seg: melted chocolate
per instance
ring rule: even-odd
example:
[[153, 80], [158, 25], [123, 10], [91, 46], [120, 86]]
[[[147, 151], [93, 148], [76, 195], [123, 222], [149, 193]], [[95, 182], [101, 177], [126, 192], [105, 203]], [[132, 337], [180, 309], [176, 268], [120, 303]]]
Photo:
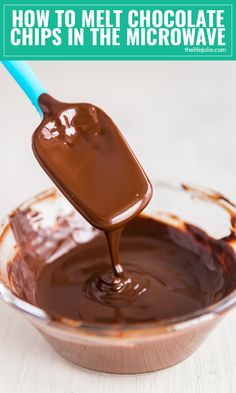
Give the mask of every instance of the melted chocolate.
[[33, 150], [39, 162], [58, 187], [80, 213], [94, 226], [106, 231], [114, 274], [118, 276], [124, 274], [119, 260], [118, 251], [120, 234], [125, 223], [142, 211], [149, 201], [152, 195], [152, 187], [142, 168], [114, 122], [99, 108], [87, 103], [77, 104], [70, 104], [59, 102], [48, 95], [44, 94], [39, 97], [39, 104], [44, 115], [42, 122], [35, 132], [33, 138]]
[[[186, 225], [181, 229], [158, 221], [151, 217], [139, 215], [152, 197], [152, 188], [142, 168], [114, 123], [102, 110], [90, 104], [67, 104], [59, 102], [44, 93], [38, 101], [44, 115], [43, 120], [33, 135], [33, 150], [39, 162], [58, 187], [74, 206], [79, 213], [61, 219], [58, 216], [56, 226], [47, 228], [41, 226], [38, 214], [30, 210], [15, 212], [11, 218], [11, 225], [19, 248], [14, 263], [9, 265], [9, 276], [15, 291], [20, 296], [44, 309], [55, 318], [63, 318], [88, 322], [111, 323], [135, 323], [155, 321], [167, 318], [180, 316], [202, 308], [219, 300], [235, 287], [236, 279], [236, 258], [232, 249], [225, 241], [213, 239], [201, 230], [191, 225]], [[79, 233], [79, 237], [74, 237], [75, 230]]]
[[[45, 228], [40, 225], [40, 216], [33, 211], [16, 211], [11, 218], [11, 224], [21, 251], [9, 270], [12, 282], [19, 284], [15, 289], [20, 296], [44, 309], [56, 319], [64, 318], [88, 322], [128, 324], [155, 321], [171, 317], [180, 316], [207, 306], [221, 299], [235, 288], [236, 280], [236, 258], [233, 250], [224, 240], [215, 240], [195, 226], [187, 225], [182, 229], [166, 224], [148, 216], [142, 215], [127, 223], [121, 238], [120, 254], [124, 270], [123, 278], [114, 277], [110, 262], [109, 253], [104, 234], [90, 225], [77, 213], [64, 217], [57, 217], [55, 227]], [[35, 221], [38, 225], [33, 229]], [[27, 283], [31, 283], [30, 289]]]

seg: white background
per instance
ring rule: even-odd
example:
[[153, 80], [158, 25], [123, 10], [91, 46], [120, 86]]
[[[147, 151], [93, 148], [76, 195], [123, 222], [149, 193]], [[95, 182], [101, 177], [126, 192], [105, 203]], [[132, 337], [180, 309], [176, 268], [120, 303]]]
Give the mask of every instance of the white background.
[[[47, 62], [31, 62], [32, 67], [44, 84], [50, 94], [64, 101], [92, 102], [108, 112], [121, 129], [139, 158], [150, 177], [188, 182], [192, 182], [217, 189], [236, 201], [236, 69], [235, 62]], [[49, 392], [62, 393], [89, 393], [95, 391], [99, 393], [157, 393], [194, 392], [234, 393], [236, 389], [236, 310], [231, 313], [212, 334], [198, 352], [185, 362], [173, 368], [154, 373], [137, 376], [116, 376], [93, 373], [79, 368], [65, 361], [52, 351], [40, 336], [23, 318], [1, 303], [0, 344], [0, 393], [45, 393]], [[21, 91], [5, 70], [0, 68], [0, 109], [1, 119], [0, 142], [0, 216], [4, 215], [25, 199], [37, 192], [48, 187], [50, 182], [35, 160], [31, 151], [31, 135], [39, 121], [37, 113]]]

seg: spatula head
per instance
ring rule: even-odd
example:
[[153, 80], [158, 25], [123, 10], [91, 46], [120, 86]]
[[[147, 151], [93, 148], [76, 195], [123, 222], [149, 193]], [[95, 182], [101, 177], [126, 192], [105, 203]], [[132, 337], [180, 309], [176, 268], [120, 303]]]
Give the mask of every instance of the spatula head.
[[44, 115], [41, 123], [34, 133], [32, 142], [34, 154], [43, 168], [60, 190], [81, 214], [93, 225], [103, 230], [107, 230], [129, 220], [144, 209], [153, 194], [151, 184], [138, 161], [119, 130], [109, 116], [96, 106], [86, 103], [66, 103], [58, 102], [48, 95], [44, 94], [39, 98], [39, 103]]

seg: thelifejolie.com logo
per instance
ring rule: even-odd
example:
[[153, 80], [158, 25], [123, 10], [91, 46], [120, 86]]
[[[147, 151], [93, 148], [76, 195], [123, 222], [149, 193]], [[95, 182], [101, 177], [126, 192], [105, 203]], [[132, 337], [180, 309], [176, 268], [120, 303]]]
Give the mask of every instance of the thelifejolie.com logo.
[[51, 4], [39, 5], [35, 4], [3, 4], [3, 41], [1, 57], [7, 59], [109, 59], [130, 59], [134, 60], [145, 59], [153, 60], [157, 59], [183, 59], [187, 58], [228, 59], [233, 58], [233, 4], [198, 4], [170, 5], [124, 4], [94, 5], [86, 4], [81, 5]]

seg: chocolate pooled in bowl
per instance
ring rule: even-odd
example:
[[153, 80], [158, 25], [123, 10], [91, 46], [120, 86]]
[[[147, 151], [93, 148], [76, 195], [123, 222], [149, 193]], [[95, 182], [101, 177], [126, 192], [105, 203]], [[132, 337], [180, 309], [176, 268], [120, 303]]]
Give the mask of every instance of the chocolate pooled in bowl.
[[[230, 309], [235, 306], [236, 270], [235, 252], [236, 248], [235, 229], [236, 207], [227, 200], [215, 195], [211, 197], [202, 189], [170, 188], [159, 184], [149, 207], [139, 216], [127, 224], [121, 237], [121, 245], [120, 250], [125, 272], [129, 269], [142, 276], [142, 284], [148, 289], [140, 294], [137, 290], [134, 297], [129, 294], [130, 304], [124, 304], [123, 292], [118, 297], [118, 290], [112, 299], [106, 284], [101, 293], [99, 285], [91, 294], [91, 283], [98, 281], [87, 279], [81, 284], [79, 269], [84, 266], [83, 276], [87, 273], [92, 279], [91, 267], [112, 269], [104, 234], [89, 224], [66, 200], [60, 193], [55, 190], [37, 196], [23, 204], [13, 212], [0, 231], [0, 253], [1, 297], [16, 308], [24, 312], [26, 316], [58, 353], [67, 359], [81, 366], [98, 371], [114, 373], [139, 373], [157, 370], [174, 365], [188, 357], [196, 350], [210, 332]], [[152, 299], [151, 309], [155, 312], [151, 315], [147, 310], [148, 290], [152, 291], [157, 289], [162, 302], [157, 298]], [[137, 250], [150, 257], [150, 264], [138, 257], [136, 262]], [[46, 288], [50, 282], [50, 290], [46, 299], [41, 297], [40, 288]], [[95, 246], [97, 252], [94, 262], [89, 263], [89, 259], [94, 253], [91, 245]], [[181, 217], [195, 225], [186, 223], [176, 217], [176, 212], [181, 212]], [[57, 295], [63, 295], [63, 304], [55, 302]], [[180, 316], [163, 319], [157, 319], [170, 315], [177, 315], [177, 310]], [[74, 299], [65, 299], [69, 293], [75, 295]], [[48, 313], [37, 307], [39, 301]], [[187, 259], [183, 260], [178, 258], [179, 251]], [[108, 322], [91, 322], [96, 320], [101, 321], [101, 315]], [[147, 279], [151, 271], [158, 274]], [[67, 319], [76, 315], [77, 320]], [[89, 321], [78, 319], [82, 316]], [[140, 312], [134, 315], [135, 308]], [[176, 308], [172, 307], [173, 298]], [[156, 212], [158, 205], [161, 212]], [[72, 263], [75, 255], [76, 263]]]
[[[40, 216], [30, 210], [22, 211], [18, 210], [12, 215], [10, 221], [19, 249], [15, 256], [13, 263], [9, 264], [9, 274], [18, 295], [27, 301], [40, 307], [56, 319], [64, 318], [91, 323], [126, 324], [152, 322], [164, 319], [181, 316], [208, 306], [217, 302], [233, 290], [236, 280], [236, 260], [235, 253], [225, 241], [213, 239], [197, 227], [187, 224], [182, 228], [172, 226], [160, 221], [153, 217], [142, 214], [126, 224], [121, 238], [120, 257], [123, 263], [124, 275], [121, 280], [117, 276], [114, 288], [114, 282], [106, 239], [103, 232], [93, 227], [81, 216], [76, 211], [66, 217], [57, 217], [56, 224], [53, 228], [41, 228], [40, 223]], [[37, 230], [33, 230], [35, 223], [37, 223]]]

